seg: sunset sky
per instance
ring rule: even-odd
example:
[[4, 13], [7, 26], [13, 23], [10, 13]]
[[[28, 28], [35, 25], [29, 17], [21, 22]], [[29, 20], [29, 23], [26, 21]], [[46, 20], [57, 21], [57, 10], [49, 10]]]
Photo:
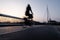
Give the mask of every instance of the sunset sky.
[[30, 4], [33, 12], [34, 14], [34, 20], [41, 22], [43, 21], [43, 22], [47, 20], [47, 6], [48, 4], [48, 8], [50, 16], [52, 20], [60, 21], [60, 0], [0, 0], [0, 13], [9, 15], [19, 17], [21, 18], [25, 16], [26, 15], [24, 15], [26, 10], [27, 4]]

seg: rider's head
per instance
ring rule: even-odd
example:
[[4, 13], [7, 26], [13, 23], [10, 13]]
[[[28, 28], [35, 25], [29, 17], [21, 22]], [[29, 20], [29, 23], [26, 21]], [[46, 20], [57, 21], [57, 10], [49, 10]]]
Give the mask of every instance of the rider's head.
[[30, 4], [28, 4], [28, 7], [30, 7]]

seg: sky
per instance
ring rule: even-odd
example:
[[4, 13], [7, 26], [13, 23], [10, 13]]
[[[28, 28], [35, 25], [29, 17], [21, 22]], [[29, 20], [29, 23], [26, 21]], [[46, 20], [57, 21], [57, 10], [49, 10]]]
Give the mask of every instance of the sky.
[[31, 7], [34, 15], [33, 14], [34, 18], [32, 18], [36, 21], [43, 22], [47, 21], [47, 5], [48, 7], [49, 15], [52, 20], [60, 21], [60, 0], [0, 0], [0, 13], [3, 14], [9, 15], [22, 18], [25, 16], [25, 13], [27, 5], [30, 4]]

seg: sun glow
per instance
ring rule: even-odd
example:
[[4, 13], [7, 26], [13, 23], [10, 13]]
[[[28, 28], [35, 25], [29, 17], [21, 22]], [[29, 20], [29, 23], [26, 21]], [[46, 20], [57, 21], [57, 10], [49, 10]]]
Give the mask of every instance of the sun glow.
[[8, 22], [12, 23], [15, 22], [13, 23], [18, 22], [23, 22], [23, 20], [11, 18], [5, 17], [0, 16], [0, 22]]
[[[19, 3], [16, 3], [16, 2], [9, 2], [10, 1], [2, 3], [3, 5], [0, 6], [0, 12], [1, 14], [10, 15], [10, 16], [20, 17], [20, 18], [23, 18], [25, 12], [25, 9], [24, 6], [22, 6], [22, 4], [21, 5]], [[18, 19], [14, 19], [14, 18], [2, 17], [0, 16], [0, 22], [21, 22], [21, 20]], [[9, 2], [9, 3], [8, 3]]]
[[13, 1], [15, 0], [3, 0], [5, 1], [1, 1], [0, 9], [0, 13], [9, 15], [19, 17], [23, 17], [25, 12], [25, 6], [20, 2], [22, 1], [18, 2], [16, 1], [18, 0]]

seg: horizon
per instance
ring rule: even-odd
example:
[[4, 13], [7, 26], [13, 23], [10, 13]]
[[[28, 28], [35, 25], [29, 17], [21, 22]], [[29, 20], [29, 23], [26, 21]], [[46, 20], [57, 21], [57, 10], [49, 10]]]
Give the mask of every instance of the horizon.
[[59, 6], [60, 0], [0, 0], [0, 13], [13, 16], [23, 18], [25, 15], [26, 8], [28, 4], [30, 4], [34, 15], [33, 14], [34, 18], [32, 18], [36, 21], [42, 22], [46, 22], [47, 20], [47, 6], [48, 4], [48, 9], [50, 18], [53, 20], [59, 21], [60, 23], [60, 10], [59, 12], [60, 8], [60, 4]]

